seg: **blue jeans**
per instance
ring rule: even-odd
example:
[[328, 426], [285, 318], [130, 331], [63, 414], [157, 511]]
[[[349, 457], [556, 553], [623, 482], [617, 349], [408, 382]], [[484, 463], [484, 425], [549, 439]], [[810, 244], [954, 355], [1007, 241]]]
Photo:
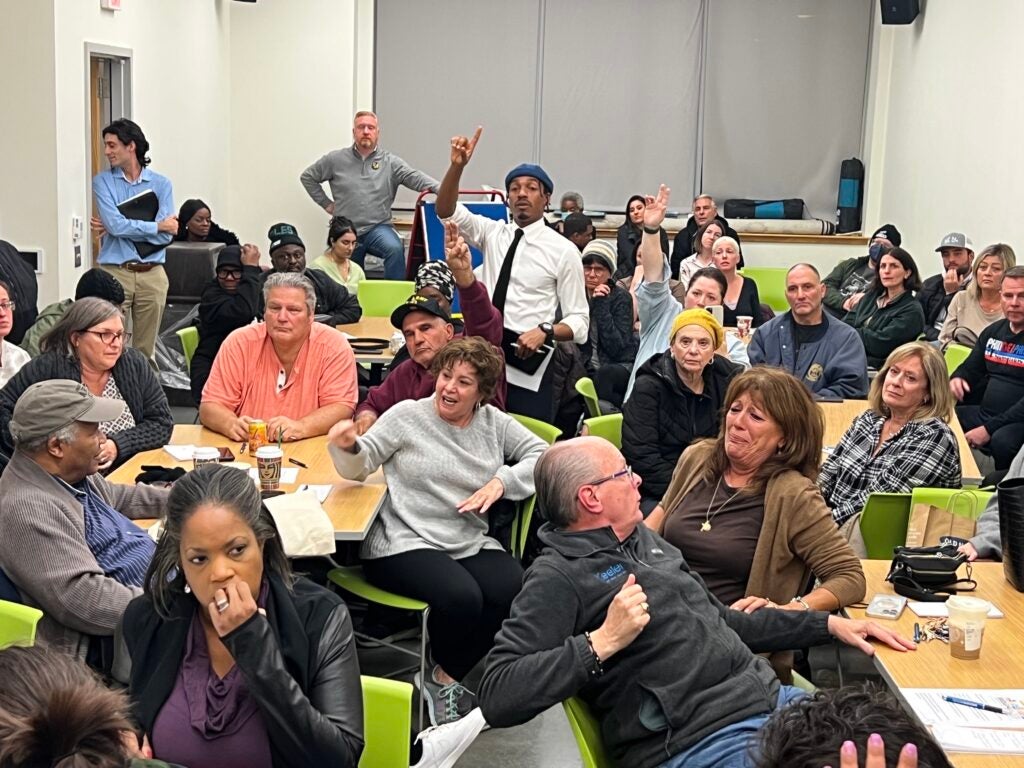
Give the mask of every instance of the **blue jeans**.
[[390, 223], [381, 223], [373, 227], [358, 238], [358, 244], [351, 259], [363, 267], [367, 252], [384, 260], [385, 279], [392, 280], [406, 280], [406, 260], [402, 240]]
[[[765, 724], [771, 715], [757, 715], [725, 727], [706, 737], [690, 748], [674, 756], [662, 764], [659, 768], [752, 768], [753, 764], [751, 748], [755, 743], [759, 731]], [[803, 691], [793, 686], [782, 685], [780, 690], [775, 709], [778, 710], [807, 694]]]

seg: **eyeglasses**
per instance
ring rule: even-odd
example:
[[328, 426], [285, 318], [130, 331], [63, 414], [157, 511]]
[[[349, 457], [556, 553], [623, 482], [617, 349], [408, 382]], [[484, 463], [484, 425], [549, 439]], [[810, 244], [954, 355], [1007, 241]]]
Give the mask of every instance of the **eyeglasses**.
[[595, 486], [623, 477], [627, 477], [631, 483], [634, 477], [631, 466], [627, 465], [624, 469], [610, 475], [588, 483], [585, 485]]
[[89, 333], [98, 336], [102, 343], [109, 346], [115, 342], [127, 343], [131, 339], [131, 335], [123, 332], [100, 331], [86, 330], [85, 333]]
[[4, 302], [0, 302], [0, 311], [11, 312], [15, 310], [16, 306], [16, 302], [12, 300]]
[[222, 279], [240, 279], [242, 275], [242, 271], [239, 269], [217, 269], [217, 276]]

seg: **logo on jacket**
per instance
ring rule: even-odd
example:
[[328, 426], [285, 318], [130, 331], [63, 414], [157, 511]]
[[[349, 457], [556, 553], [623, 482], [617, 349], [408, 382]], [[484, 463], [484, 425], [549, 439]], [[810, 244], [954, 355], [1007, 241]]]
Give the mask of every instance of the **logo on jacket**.
[[379, 170], [381, 166], [380, 162], [376, 160], [372, 162], [371, 167], [374, 171]]
[[814, 363], [809, 368], [806, 374], [805, 378], [812, 382], [817, 382], [821, 377], [823, 373], [823, 366], [818, 363]]
[[597, 573], [598, 578], [605, 583], [609, 583], [615, 580], [619, 576], [625, 573], [625, 565], [618, 563], [602, 571]]

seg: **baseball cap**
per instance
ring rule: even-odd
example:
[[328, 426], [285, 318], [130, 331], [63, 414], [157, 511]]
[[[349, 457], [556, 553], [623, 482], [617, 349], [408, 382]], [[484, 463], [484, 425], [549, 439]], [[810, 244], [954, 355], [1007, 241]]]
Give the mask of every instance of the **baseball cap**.
[[53, 379], [35, 383], [27, 388], [17, 400], [9, 426], [10, 432], [15, 441], [19, 443], [47, 436], [75, 422], [97, 423], [117, 419], [125, 409], [125, 403], [120, 400], [95, 396], [81, 383], [66, 379]]
[[935, 251], [938, 252], [945, 248], [961, 248], [973, 250], [973, 241], [963, 233], [959, 232], [951, 232], [944, 236]]
[[411, 312], [423, 312], [441, 318], [447, 323], [451, 323], [451, 318], [440, 305], [436, 299], [426, 297], [413, 294], [401, 305], [394, 310], [391, 315], [391, 322], [394, 327], [401, 330], [405, 319]]
[[226, 266], [242, 267], [241, 256], [241, 247], [236, 245], [226, 245], [217, 256], [217, 269]]

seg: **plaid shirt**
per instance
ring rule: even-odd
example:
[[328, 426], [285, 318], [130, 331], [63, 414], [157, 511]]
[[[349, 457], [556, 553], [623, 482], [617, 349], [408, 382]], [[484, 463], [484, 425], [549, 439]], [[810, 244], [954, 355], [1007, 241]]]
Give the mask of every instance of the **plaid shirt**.
[[960, 488], [961, 484], [961, 466], [958, 445], [949, 426], [937, 418], [910, 422], [887, 441], [876, 455], [872, 455], [878, 443], [885, 417], [869, 409], [856, 418], [822, 468], [818, 481], [821, 492], [832, 511], [835, 520], [840, 526], [849, 518], [862, 510], [869, 494], [873, 492], [909, 492], [916, 487]]

